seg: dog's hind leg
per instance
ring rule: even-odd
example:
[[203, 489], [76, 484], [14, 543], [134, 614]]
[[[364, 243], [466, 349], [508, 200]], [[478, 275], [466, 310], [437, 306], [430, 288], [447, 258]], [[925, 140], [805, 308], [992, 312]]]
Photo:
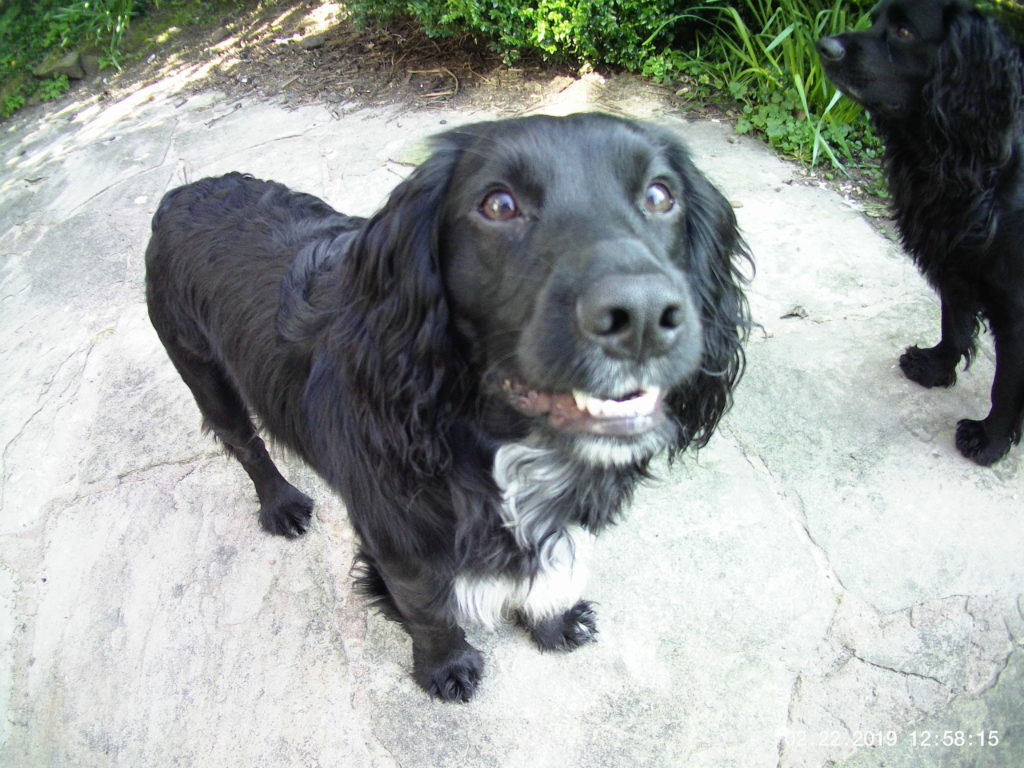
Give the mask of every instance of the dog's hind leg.
[[[199, 355], [165, 333], [159, 333], [168, 355], [191, 392], [203, 416], [204, 424], [223, 442], [229, 453], [237, 459], [253, 482], [260, 502], [259, 519], [263, 528], [273, 534], [293, 537], [303, 534], [308, 528], [313, 506], [312, 500], [289, 483], [282, 475], [270, 457], [263, 441], [258, 435], [240, 395], [220, 365], [209, 355]], [[154, 322], [159, 332], [161, 326]]]

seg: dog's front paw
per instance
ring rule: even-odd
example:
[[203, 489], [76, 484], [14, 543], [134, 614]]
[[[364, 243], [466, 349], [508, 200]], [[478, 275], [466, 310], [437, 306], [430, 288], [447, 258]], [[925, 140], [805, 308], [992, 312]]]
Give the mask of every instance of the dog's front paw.
[[595, 641], [597, 635], [596, 616], [593, 604], [587, 601], [581, 601], [564, 613], [538, 622], [526, 623], [534, 640], [541, 649], [547, 651], [571, 651], [581, 646]]
[[416, 670], [416, 680], [428, 693], [444, 701], [467, 702], [472, 698], [482, 677], [483, 667], [483, 656], [474, 647], [451, 652], [441, 663], [429, 668]]
[[262, 506], [259, 512], [260, 525], [270, 533], [292, 538], [302, 535], [306, 532], [309, 526], [313, 508], [313, 501], [307, 496], [291, 485], [286, 485], [273, 500]]
[[996, 439], [989, 435], [986, 430], [984, 421], [964, 419], [959, 421], [956, 433], [956, 445], [961, 454], [982, 466], [990, 466], [1003, 457], [1011, 447], [1009, 438]]
[[936, 352], [935, 348], [923, 349], [916, 346], [907, 348], [898, 361], [902, 371], [907, 378], [927, 388], [938, 387], [952, 387], [956, 382], [956, 361], [951, 365]]

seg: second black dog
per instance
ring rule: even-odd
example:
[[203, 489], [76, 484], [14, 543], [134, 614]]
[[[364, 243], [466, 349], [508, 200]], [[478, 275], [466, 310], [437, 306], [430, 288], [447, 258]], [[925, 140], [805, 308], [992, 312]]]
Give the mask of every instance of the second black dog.
[[909, 347], [899, 361], [905, 376], [926, 387], [954, 385], [959, 362], [971, 363], [981, 322], [986, 321], [995, 339], [996, 367], [989, 414], [982, 420], [962, 419], [956, 431], [956, 445], [963, 455], [984, 466], [996, 462], [1020, 439], [1024, 404], [1024, 124], [1022, 118], [1024, 71], [1019, 48], [996, 22], [959, 0], [885, 0], [874, 9], [870, 29], [823, 39], [817, 44], [826, 72], [841, 91], [866, 107], [886, 145], [887, 175], [902, 242], [942, 300], [941, 341], [932, 348]]

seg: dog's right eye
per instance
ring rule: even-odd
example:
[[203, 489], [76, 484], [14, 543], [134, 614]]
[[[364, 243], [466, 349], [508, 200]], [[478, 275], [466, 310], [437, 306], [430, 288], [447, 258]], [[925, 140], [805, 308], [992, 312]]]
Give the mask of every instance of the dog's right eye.
[[493, 221], [505, 221], [516, 217], [519, 213], [519, 207], [514, 197], [508, 191], [495, 191], [488, 194], [481, 203], [479, 210], [483, 216]]
[[670, 191], [664, 184], [658, 183], [653, 183], [646, 188], [644, 202], [644, 209], [650, 213], [666, 213], [674, 207], [675, 201]]
[[914, 34], [912, 30], [908, 27], [904, 25], [898, 26], [895, 31], [895, 34], [898, 39], [906, 41], [914, 38]]

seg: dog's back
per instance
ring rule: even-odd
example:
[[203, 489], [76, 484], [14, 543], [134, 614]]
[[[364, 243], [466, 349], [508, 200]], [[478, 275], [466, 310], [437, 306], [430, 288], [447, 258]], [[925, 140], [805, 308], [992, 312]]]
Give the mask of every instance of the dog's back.
[[[302, 330], [312, 323], [309, 294], [314, 278], [328, 271], [347, 245], [348, 235], [363, 219], [344, 216], [313, 195], [293, 192], [280, 183], [262, 181], [238, 172], [206, 179], [173, 189], [164, 196], [153, 218], [152, 235], [146, 254], [147, 299], [153, 325], [181, 374], [213, 365], [238, 390], [246, 406], [261, 414], [271, 434], [304, 453], [302, 427], [291, 420], [274, 420], [274, 414], [283, 412], [285, 404], [297, 404], [305, 383], [302, 365], [289, 364], [308, 357], [313, 334]], [[281, 372], [297, 374], [283, 381]]]

